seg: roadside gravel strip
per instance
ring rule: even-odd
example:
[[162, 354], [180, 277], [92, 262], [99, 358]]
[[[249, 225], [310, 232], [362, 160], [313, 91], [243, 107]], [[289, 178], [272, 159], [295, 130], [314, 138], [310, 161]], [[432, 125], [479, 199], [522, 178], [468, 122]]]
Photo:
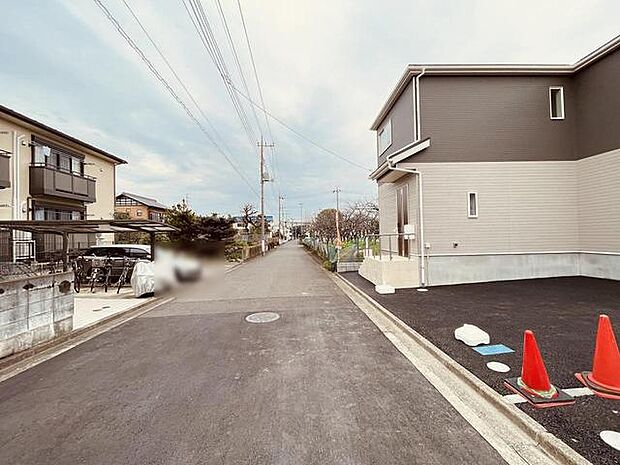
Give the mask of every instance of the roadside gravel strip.
[[531, 418], [514, 406], [504, 400], [502, 396], [481, 381], [363, 292], [339, 276], [329, 273], [331, 277], [340, 288], [368, 317], [392, 343], [426, 378], [504, 459], [511, 464], [562, 464], [585, 465], [589, 462]]

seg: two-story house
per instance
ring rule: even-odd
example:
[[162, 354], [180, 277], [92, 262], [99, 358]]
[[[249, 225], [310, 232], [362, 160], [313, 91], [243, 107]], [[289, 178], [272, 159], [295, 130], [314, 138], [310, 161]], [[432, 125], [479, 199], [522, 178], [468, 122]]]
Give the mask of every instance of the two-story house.
[[[0, 106], [0, 220], [42, 220], [113, 219], [115, 192], [115, 166], [126, 162], [118, 157], [8, 108]], [[57, 249], [59, 238], [47, 235], [33, 237], [27, 233], [3, 231], [0, 260], [7, 261], [32, 258], [43, 255], [47, 252]], [[89, 244], [94, 238], [75, 235], [71, 241], [84, 242], [71, 247], [81, 247]]]
[[386, 284], [395, 288], [502, 280], [580, 275], [620, 280], [620, 36], [572, 65], [409, 65], [371, 126], [377, 134], [378, 168], [370, 175], [378, 184], [382, 257], [367, 257], [359, 273], [376, 284]]
[[123, 192], [115, 197], [115, 212], [118, 214], [126, 214], [129, 219], [146, 219], [160, 222], [164, 222], [167, 206], [159, 202], [155, 199], [126, 192]]

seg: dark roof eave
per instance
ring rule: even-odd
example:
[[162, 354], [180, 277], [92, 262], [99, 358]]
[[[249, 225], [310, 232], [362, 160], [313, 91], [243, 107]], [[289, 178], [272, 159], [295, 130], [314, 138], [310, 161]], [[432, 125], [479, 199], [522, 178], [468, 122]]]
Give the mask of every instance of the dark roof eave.
[[112, 160], [116, 164], [127, 164], [127, 161], [101, 149], [51, 127], [45, 124], [24, 115], [16, 111], [1, 105], [0, 106], [0, 112], [38, 128], [53, 134], [58, 137], [66, 139], [76, 144]]
[[150, 233], [154, 233], [173, 232], [178, 230], [177, 228], [168, 224], [150, 220], [77, 220], [67, 221], [63, 220], [57, 221], [29, 220], [4, 220], [0, 221], [0, 229], [18, 230], [31, 232], [58, 234], [107, 233], [136, 231]]

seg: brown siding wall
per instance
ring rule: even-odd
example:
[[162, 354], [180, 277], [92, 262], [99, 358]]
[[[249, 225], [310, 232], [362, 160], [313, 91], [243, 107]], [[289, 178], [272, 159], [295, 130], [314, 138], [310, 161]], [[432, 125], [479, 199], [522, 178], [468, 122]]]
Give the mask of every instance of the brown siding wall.
[[[138, 206], [128, 206], [123, 205], [121, 206], [115, 206], [115, 212], [122, 213], [126, 213], [129, 215], [129, 219], [136, 219], [141, 220], [148, 219], [148, 208], [142, 205]], [[137, 213], [140, 212], [140, 214]]]
[[391, 118], [392, 130], [392, 145], [382, 154], [378, 154], [378, 165], [386, 160], [387, 156], [412, 143], [414, 139], [413, 94], [413, 84], [410, 82], [392, 108], [386, 117], [382, 122], [380, 127]]
[[[575, 99], [572, 78], [561, 76], [424, 76], [420, 82], [421, 128], [423, 137], [431, 137], [432, 147], [416, 155], [415, 162], [464, 162], [570, 160], [575, 159], [574, 136], [576, 126]], [[563, 86], [565, 99], [565, 120], [551, 120], [549, 113], [549, 86]]]
[[620, 148], [620, 48], [614, 52], [575, 75], [575, 89], [577, 96], [577, 152], [580, 159]]

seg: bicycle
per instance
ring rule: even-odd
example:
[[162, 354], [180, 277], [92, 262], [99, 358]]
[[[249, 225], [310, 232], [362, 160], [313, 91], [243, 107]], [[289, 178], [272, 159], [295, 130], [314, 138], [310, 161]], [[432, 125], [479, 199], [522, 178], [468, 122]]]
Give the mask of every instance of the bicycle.
[[73, 285], [76, 293], [79, 293], [81, 289], [81, 283], [85, 276], [84, 267], [84, 260], [81, 256], [74, 259], [71, 263], [74, 275]]
[[119, 294], [121, 289], [123, 285], [127, 283], [127, 279], [130, 271], [133, 265], [132, 261], [126, 258], [123, 258], [123, 268], [121, 274], [118, 279], [117, 284], [117, 294]]
[[99, 259], [93, 259], [92, 264], [90, 278], [89, 282], [90, 288], [92, 294], [96, 285], [100, 282], [103, 284], [104, 290], [107, 293], [108, 288], [112, 269], [111, 260], [109, 256], [103, 261]]

